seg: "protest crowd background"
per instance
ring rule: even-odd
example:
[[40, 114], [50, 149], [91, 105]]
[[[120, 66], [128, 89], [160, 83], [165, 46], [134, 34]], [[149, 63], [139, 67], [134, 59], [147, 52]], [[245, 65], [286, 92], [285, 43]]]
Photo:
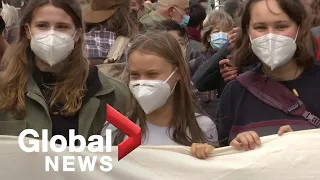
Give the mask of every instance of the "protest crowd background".
[[49, 137], [61, 135], [68, 139], [70, 128], [86, 138], [92, 135], [104, 135], [104, 129], [113, 129], [112, 144], [117, 146], [128, 137], [108, 122], [105, 111], [107, 103], [142, 129], [142, 145], [162, 146], [169, 145], [191, 146], [192, 156], [201, 159], [206, 159], [211, 151], [220, 147], [230, 146], [239, 150], [253, 150], [261, 145], [260, 137], [276, 134], [280, 136], [289, 132], [320, 128], [320, 0], [172, 0], [145, 1], [141, 0], [2, 0], [0, 31], [0, 135], [18, 136], [24, 129], [33, 129], [40, 133], [42, 129], [49, 129]]

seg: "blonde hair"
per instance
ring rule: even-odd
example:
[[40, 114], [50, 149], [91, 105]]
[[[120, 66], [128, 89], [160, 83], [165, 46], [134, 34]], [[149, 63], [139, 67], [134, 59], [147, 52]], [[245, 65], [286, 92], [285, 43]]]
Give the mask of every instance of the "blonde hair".
[[[0, 92], [0, 111], [12, 111], [16, 118], [23, 119], [26, 115], [25, 93], [28, 89], [29, 78], [32, 77], [33, 61], [27, 57], [30, 51], [30, 41], [27, 39], [24, 24], [31, 24], [33, 10], [50, 3], [57, 7], [64, 9], [72, 18], [77, 29], [81, 29], [82, 25], [81, 20], [81, 9], [78, 0], [69, 0], [65, 1], [55, 0], [31, 0], [24, 9], [21, 19], [20, 26], [20, 40], [6, 51], [0, 65]], [[59, 111], [60, 114], [68, 116], [73, 115], [81, 108], [82, 102], [86, 89], [86, 80], [88, 76], [89, 68], [89, 63], [83, 56], [82, 50], [83, 48], [83, 36], [80, 36], [79, 40], [75, 45], [75, 47], [69, 58], [67, 63], [63, 70], [58, 75], [59, 83], [55, 84], [49, 103], [50, 108], [58, 104], [62, 104], [63, 105]]]
[[[202, 112], [194, 100], [190, 84], [191, 80], [190, 78], [188, 64], [186, 60], [182, 49], [178, 41], [171, 35], [167, 32], [161, 32], [153, 32], [143, 35], [137, 37], [131, 46], [128, 53], [128, 58], [134, 52], [138, 51], [147, 54], [149, 54], [161, 57], [166, 60], [172, 65], [173, 69], [177, 68], [177, 72], [180, 73], [181, 77], [176, 86], [173, 93], [173, 106], [175, 114], [168, 129], [175, 128], [171, 138], [172, 139], [179, 144], [189, 146], [193, 143], [205, 142], [206, 138], [199, 126], [196, 117], [195, 112]], [[136, 123], [139, 119], [139, 126], [141, 127], [143, 136], [146, 136], [147, 129], [145, 113], [135, 99], [132, 96], [132, 101], [129, 114], [129, 119]], [[118, 144], [122, 142], [125, 135], [120, 131], [117, 132], [114, 144]], [[188, 135], [188, 129], [190, 133], [191, 139]]]
[[208, 41], [208, 39], [213, 29], [218, 28], [219, 28], [224, 31], [228, 31], [232, 30], [233, 26], [233, 22], [232, 17], [225, 12], [223, 11], [217, 11], [219, 10], [211, 12], [208, 16], [208, 19], [204, 25], [203, 29], [201, 33], [202, 39], [202, 43], [204, 44], [205, 48], [205, 50], [209, 50], [211, 46], [210, 45], [210, 41]]

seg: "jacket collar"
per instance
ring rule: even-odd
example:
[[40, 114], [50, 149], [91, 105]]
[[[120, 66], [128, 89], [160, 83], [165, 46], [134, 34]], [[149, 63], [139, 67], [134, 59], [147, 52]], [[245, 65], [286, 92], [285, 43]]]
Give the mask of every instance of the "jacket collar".
[[[101, 96], [106, 95], [113, 92], [116, 89], [112, 85], [109, 80], [102, 72], [98, 71], [98, 75], [101, 85], [101, 86], [100, 90], [91, 97], [86, 100], [85, 104], [83, 104], [79, 112], [78, 126], [79, 128], [79, 134], [83, 135], [87, 139], [90, 134], [90, 129], [95, 118], [97, 112], [101, 104], [100, 99], [99, 101], [98, 96]], [[40, 89], [35, 81], [32, 76], [30, 76], [26, 90], [26, 95], [30, 98], [37, 102], [43, 107], [48, 118], [49, 121], [51, 118], [49, 109], [45, 99]], [[51, 126], [47, 128], [51, 129]], [[50, 124], [51, 120], [50, 122], [47, 122]]]

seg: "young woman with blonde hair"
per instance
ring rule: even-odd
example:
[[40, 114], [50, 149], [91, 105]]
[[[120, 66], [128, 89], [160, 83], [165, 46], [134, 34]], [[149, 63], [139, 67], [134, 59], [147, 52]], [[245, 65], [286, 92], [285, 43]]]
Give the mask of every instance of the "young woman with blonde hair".
[[[214, 122], [209, 118], [201, 113], [201, 111], [193, 100], [188, 69], [188, 65], [179, 42], [168, 32], [155, 32], [148, 34], [139, 36], [133, 43], [128, 53], [128, 67], [130, 74], [130, 81], [129, 85], [132, 95], [132, 102], [128, 118], [141, 127], [143, 136], [142, 140], [142, 144], [147, 145], [178, 145], [191, 146], [193, 156], [200, 158], [206, 158], [208, 153], [214, 148], [210, 145], [216, 144], [217, 136], [217, 131]], [[121, 131], [116, 131], [114, 144], [116, 145], [122, 142], [126, 137]]]
[[62, 135], [68, 139], [70, 129], [74, 129], [76, 133], [87, 138], [91, 135], [96, 134], [100, 132], [105, 122], [105, 105], [109, 104], [124, 113], [128, 92], [126, 86], [114, 80], [104, 76], [95, 68], [90, 69], [88, 60], [83, 57], [83, 41], [82, 20], [80, 4], [77, 0], [30, 0], [24, 9], [20, 21], [20, 39], [7, 50], [1, 62], [0, 70], [0, 134], [11, 135], [17, 135], [25, 129], [34, 129], [40, 134], [43, 129], [48, 129], [50, 139], [54, 135]]

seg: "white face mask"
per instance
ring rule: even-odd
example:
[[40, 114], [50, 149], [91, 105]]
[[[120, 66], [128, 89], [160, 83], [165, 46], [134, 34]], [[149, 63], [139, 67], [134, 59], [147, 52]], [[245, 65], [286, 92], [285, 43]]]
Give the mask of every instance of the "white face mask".
[[297, 47], [296, 42], [295, 44], [297, 37], [298, 33], [298, 31], [295, 39], [293, 39], [289, 37], [278, 35], [270, 33], [261, 37], [251, 40], [252, 48], [252, 50], [257, 57], [265, 64], [271, 68], [271, 70], [273, 70], [286, 64], [290, 62], [296, 51]]
[[168, 98], [171, 94], [173, 91], [175, 87], [172, 90], [167, 82], [173, 75], [176, 71], [176, 69], [165, 81], [159, 80], [142, 80], [130, 81], [129, 86], [130, 90], [135, 98], [138, 102], [146, 114], [149, 114], [161, 107], [167, 102]]
[[38, 34], [34, 36], [32, 36], [30, 45], [32, 50], [35, 54], [39, 58], [46, 63], [51, 67], [66, 59], [70, 54], [73, 51], [75, 42], [74, 41], [74, 37], [76, 32], [72, 38], [70, 35], [52, 30], [42, 33]]

